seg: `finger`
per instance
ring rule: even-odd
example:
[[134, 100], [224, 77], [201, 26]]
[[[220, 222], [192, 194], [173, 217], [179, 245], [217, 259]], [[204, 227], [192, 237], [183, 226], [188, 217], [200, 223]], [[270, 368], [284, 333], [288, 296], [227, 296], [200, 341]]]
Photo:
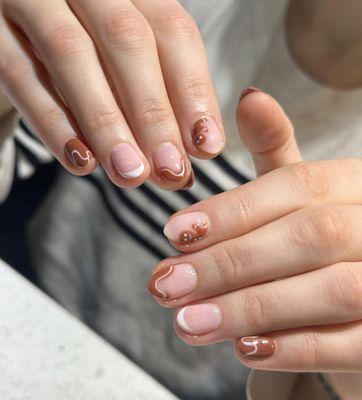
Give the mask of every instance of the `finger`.
[[149, 0], [133, 0], [133, 2], [146, 18], [152, 27], [156, 40], [163, 74], [173, 108], [182, 133], [184, 143], [189, 153], [196, 157], [203, 158], [214, 157], [222, 151], [225, 142], [220, 112], [211, 80], [203, 42], [196, 24], [177, 0], [159, 0], [150, 2]]
[[360, 204], [362, 199], [362, 161], [357, 159], [307, 163], [300, 163], [277, 169], [237, 189], [214, 196], [185, 209], [171, 217], [165, 227], [164, 233], [175, 247], [183, 251], [195, 251], [209, 246], [215, 243], [240, 236], [272, 221], [299, 209], [312, 205], [325, 204]]
[[169, 258], [161, 262], [149, 282], [150, 292], [162, 301], [161, 304], [170, 307], [175, 307], [235, 290], [269, 281], [303, 273], [344, 261], [356, 262], [362, 259], [362, 252], [360, 241], [362, 234], [362, 206], [319, 206], [305, 208], [272, 222], [238, 238], [223, 242], [194, 253]]
[[189, 344], [200, 345], [233, 339], [244, 336], [255, 335], [262, 333], [311, 326], [317, 326], [356, 321], [362, 319], [362, 299], [360, 295], [362, 288], [362, 263], [342, 263], [304, 274], [251, 287], [209, 299], [203, 303], [192, 304], [177, 310], [175, 323], [177, 331], [181, 338]]
[[5, 92], [14, 105], [49, 149], [68, 171], [77, 175], [86, 175], [93, 171], [97, 165], [97, 161], [81, 137], [78, 137], [77, 130], [73, 120], [67, 109], [55, 91], [44, 68], [32, 52], [28, 43], [23, 36], [9, 27], [5, 21], [0, 21], [0, 40], [1, 55], [0, 60], [0, 83]]
[[253, 336], [241, 338], [236, 345], [236, 352], [241, 362], [250, 368], [266, 370], [309, 372], [315, 371], [322, 372], [332, 371], [337, 372], [360, 372], [362, 351], [362, 321], [355, 322], [323, 327], [310, 327], [271, 333], [265, 336]]
[[120, 186], [136, 186], [143, 182], [149, 174], [149, 167], [147, 161], [137, 145], [113, 95], [98, 59], [96, 51], [91, 40], [65, 2], [58, 0], [50, 2], [42, 2], [37, 5], [27, 2], [19, 2], [9, 3], [9, 9], [10, 17], [22, 28], [36, 50], [45, 65], [63, 98], [69, 107], [89, 145], [114, 183]]
[[272, 97], [255, 88], [248, 88], [242, 94], [237, 110], [237, 119], [240, 135], [252, 156], [258, 177], [259, 176], [282, 166], [302, 161], [302, 160], [294, 134], [293, 126], [281, 107]]
[[72, 7], [85, 26], [95, 42], [109, 73], [122, 109], [136, 139], [152, 168], [152, 177], [154, 181], [164, 188], [177, 189], [184, 187], [187, 183], [191, 176], [191, 166], [184, 148], [177, 121], [170, 103], [163, 78], [158, 56], [158, 50], [151, 28], [144, 17], [129, 0], [108, 0], [101, 2], [97, 0], [83, 0], [81, 1], [70, 1]]

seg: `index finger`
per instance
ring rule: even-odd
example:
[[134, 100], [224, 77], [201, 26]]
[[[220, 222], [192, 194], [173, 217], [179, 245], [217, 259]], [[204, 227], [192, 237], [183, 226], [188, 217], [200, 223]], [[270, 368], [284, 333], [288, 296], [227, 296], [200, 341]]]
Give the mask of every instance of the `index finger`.
[[174, 246], [182, 251], [195, 251], [209, 246], [215, 243], [230, 239], [244, 234], [299, 209], [312, 205], [321, 204], [361, 204], [362, 198], [362, 161], [358, 159], [325, 161], [310, 163], [300, 163], [287, 166], [271, 172], [239, 188], [215, 196], [195, 204], [172, 216], [165, 226], [164, 233]]

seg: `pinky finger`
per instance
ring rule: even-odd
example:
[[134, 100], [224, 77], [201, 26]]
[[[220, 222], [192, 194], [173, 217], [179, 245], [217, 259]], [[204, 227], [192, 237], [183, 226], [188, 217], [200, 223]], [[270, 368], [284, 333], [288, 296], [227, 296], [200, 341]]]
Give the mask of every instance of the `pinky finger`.
[[2, 20], [0, 34], [0, 46], [1, 50], [0, 65], [0, 86], [17, 109], [48, 148], [67, 170], [75, 175], [86, 175], [93, 171], [97, 165], [97, 161], [94, 157], [92, 152], [79, 136], [74, 121], [69, 112], [54, 88], [44, 67], [32, 51], [25, 37], [20, 33], [6, 26]]
[[360, 372], [361, 368], [362, 348], [362, 321], [357, 322], [319, 327], [311, 327], [274, 333], [264, 336], [250, 336], [239, 339], [236, 344], [236, 352], [241, 362], [251, 368], [255, 369], [285, 371], [312, 372]]

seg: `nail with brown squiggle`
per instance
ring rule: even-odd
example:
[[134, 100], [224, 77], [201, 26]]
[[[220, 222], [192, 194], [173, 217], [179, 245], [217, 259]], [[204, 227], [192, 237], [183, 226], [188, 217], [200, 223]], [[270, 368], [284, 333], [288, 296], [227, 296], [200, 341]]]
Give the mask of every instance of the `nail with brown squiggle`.
[[208, 154], [212, 155], [217, 154], [221, 151], [224, 146], [224, 139], [218, 126], [213, 118], [209, 116], [204, 116], [195, 123], [192, 131], [192, 135], [193, 145], [201, 151]]
[[180, 152], [174, 144], [170, 143], [162, 143], [156, 150], [153, 154], [153, 159], [156, 171], [161, 178], [166, 181], [173, 183], [177, 183], [182, 181], [186, 176], [187, 172], [186, 163]]
[[242, 355], [249, 359], [257, 360], [269, 357], [273, 355], [275, 351], [276, 347], [274, 339], [269, 337], [255, 336], [247, 336], [249, 337], [244, 337], [240, 339], [237, 345], [238, 349]]
[[66, 143], [65, 147], [65, 151], [69, 159], [75, 167], [82, 168], [90, 164], [94, 157], [92, 153], [86, 145], [82, 141], [77, 138], [73, 138]]
[[176, 244], [180, 245], [184, 245], [188, 246], [197, 242], [203, 239], [208, 233], [210, 229], [210, 222], [208, 216], [202, 212], [197, 211], [176, 216], [171, 218], [166, 224], [164, 229], [164, 233], [168, 239]]

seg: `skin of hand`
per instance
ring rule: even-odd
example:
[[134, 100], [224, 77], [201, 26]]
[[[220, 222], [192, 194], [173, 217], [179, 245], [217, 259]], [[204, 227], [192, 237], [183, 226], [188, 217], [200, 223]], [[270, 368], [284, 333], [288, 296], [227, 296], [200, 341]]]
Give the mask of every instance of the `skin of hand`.
[[210, 76], [203, 43], [195, 22], [176, 0], [51, 0], [0, 0], [0, 87], [58, 160], [72, 173], [82, 175], [92, 172], [99, 162], [111, 180], [120, 187], [136, 187], [149, 178], [160, 187], [172, 190], [186, 188], [193, 183], [193, 172], [188, 155], [206, 159], [214, 157], [222, 151], [225, 141], [220, 113]]
[[149, 289], [162, 306], [175, 308], [175, 327], [178, 334], [186, 343], [198, 346], [231, 340], [235, 342], [236, 353], [241, 362], [251, 368], [267, 370], [292, 371], [321, 371], [353, 373], [362, 372], [362, 252], [361, 248], [362, 226], [362, 161], [358, 159], [312, 162], [302, 162], [294, 136], [292, 125], [275, 99], [260, 91], [250, 88], [240, 100], [237, 112], [238, 123], [241, 136], [252, 155], [259, 177], [250, 183], [200, 202], [175, 214], [165, 226], [165, 234], [176, 248], [185, 253], [164, 260], [156, 268], [149, 282]]

